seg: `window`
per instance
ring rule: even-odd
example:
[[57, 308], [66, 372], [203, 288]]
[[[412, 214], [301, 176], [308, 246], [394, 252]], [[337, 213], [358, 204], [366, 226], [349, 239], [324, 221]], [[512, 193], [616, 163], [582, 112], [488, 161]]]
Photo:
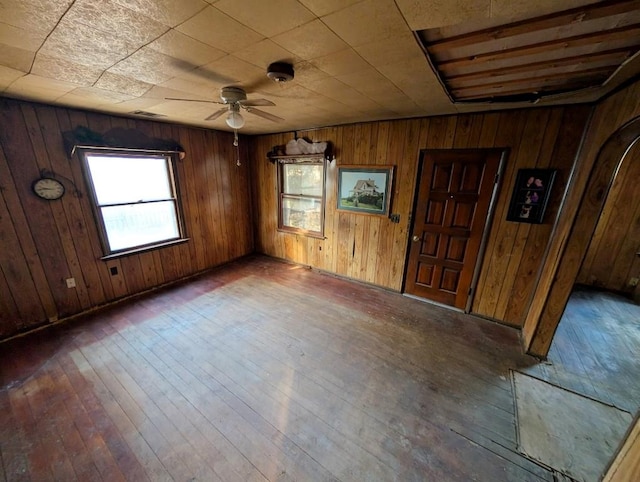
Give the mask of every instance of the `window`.
[[81, 151], [100, 229], [104, 249], [106, 257], [155, 247], [182, 240], [184, 236], [176, 190], [172, 156], [167, 154], [137, 152], [97, 151]]
[[302, 161], [298, 159], [278, 164], [279, 206], [279, 215], [278, 226], [280, 230], [306, 234], [312, 236], [322, 237], [324, 225], [325, 188], [324, 184], [325, 176], [325, 161], [321, 157]]

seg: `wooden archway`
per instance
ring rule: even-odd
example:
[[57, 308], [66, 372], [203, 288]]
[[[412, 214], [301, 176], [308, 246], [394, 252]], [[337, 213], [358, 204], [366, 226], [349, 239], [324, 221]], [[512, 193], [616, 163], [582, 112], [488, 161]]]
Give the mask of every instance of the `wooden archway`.
[[539, 315], [531, 312], [525, 323], [523, 340], [526, 352], [545, 359], [566, 306], [602, 211], [608, 193], [617, 172], [627, 153], [640, 137], [640, 115], [621, 127], [607, 139], [600, 150], [590, 175], [577, 212], [570, 230], [561, 256], [547, 261], [554, 263], [552, 280], [545, 299], [539, 306]]

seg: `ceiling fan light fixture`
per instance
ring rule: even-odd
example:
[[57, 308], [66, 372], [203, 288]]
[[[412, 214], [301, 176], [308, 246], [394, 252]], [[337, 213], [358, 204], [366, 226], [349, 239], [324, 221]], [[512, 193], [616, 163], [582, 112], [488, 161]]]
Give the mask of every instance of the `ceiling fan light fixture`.
[[234, 129], [239, 129], [243, 127], [245, 123], [244, 119], [240, 113], [236, 111], [230, 111], [226, 119], [226, 122], [228, 126]]
[[267, 71], [267, 76], [274, 81], [278, 83], [282, 83], [290, 81], [294, 78], [294, 72], [293, 67], [291, 64], [283, 62], [274, 62], [268, 66]]

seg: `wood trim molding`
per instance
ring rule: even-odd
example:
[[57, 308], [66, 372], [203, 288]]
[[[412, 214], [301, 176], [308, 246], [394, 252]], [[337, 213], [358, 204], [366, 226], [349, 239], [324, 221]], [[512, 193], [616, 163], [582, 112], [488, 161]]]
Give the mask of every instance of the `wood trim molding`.
[[[545, 358], [548, 353], [554, 335], [565, 308], [602, 210], [608, 193], [617, 171], [628, 151], [640, 137], [640, 115], [627, 123], [610, 136], [600, 149], [589, 178], [572, 225], [565, 240], [560, 240], [560, 248], [556, 251], [557, 255], [550, 253], [544, 268], [551, 282], [546, 293], [542, 292], [543, 302], [538, 304], [539, 308], [531, 307], [524, 325], [523, 340], [525, 349], [529, 354]], [[545, 283], [540, 283], [535, 298], [539, 297], [540, 289], [545, 290]]]

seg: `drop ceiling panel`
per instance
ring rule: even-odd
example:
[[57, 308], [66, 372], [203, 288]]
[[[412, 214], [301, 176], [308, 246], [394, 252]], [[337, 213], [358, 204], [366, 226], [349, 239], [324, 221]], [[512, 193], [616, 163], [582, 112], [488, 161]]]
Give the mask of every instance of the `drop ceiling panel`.
[[149, 17], [167, 26], [174, 27], [180, 24], [190, 18], [197, 13], [207, 7], [208, 3], [202, 0], [182, 0], [178, 1], [172, 0], [113, 0], [121, 5], [130, 9], [138, 13]]
[[371, 69], [371, 65], [360, 55], [353, 49], [349, 48], [341, 51], [332, 53], [328, 55], [314, 59], [312, 63], [319, 69], [334, 76], [338, 76]]
[[[397, 118], [531, 105], [526, 102], [488, 104], [465, 96], [466, 105], [452, 101], [411, 30], [429, 28], [429, 43], [527, 19], [565, 8], [588, 5], [631, 5], [627, 11], [600, 17], [589, 29], [585, 18], [563, 20], [553, 32], [532, 31], [435, 48], [432, 57], [439, 61], [440, 76], [449, 80], [457, 95], [499, 94], [533, 88], [525, 82], [538, 78], [541, 88], [566, 87], [566, 78], [578, 86], [585, 80], [599, 81], [622, 61], [624, 66], [602, 87], [541, 99], [543, 103], [593, 101], [620, 83], [640, 73], [640, 62], [630, 59], [638, 39], [637, 30], [625, 30], [617, 39], [589, 42], [567, 48], [543, 48], [515, 56], [508, 53], [534, 39], [548, 40], [568, 35], [578, 37], [640, 23], [640, 1], [622, 0], [595, 3], [591, 0], [420, 0], [243, 0], [55, 0], [15, 0], [0, 2], [0, 89], [3, 95], [124, 114], [139, 110], [166, 115], [160, 120], [228, 130], [223, 116], [214, 122], [204, 120], [218, 104], [169, 101], [165, 97], [218, 100], [223, 85], [238, 85], [247, 88], [249, 98], [267, 98], [277, 105], [263, 109], [286, 120], [277, 124], [250, 114], [242, 132], [255, 133], [386, 118]], [[267, 66], [274, 61], [292, 62], [296, 74], [292, 82], [278, 85], [265, 76]], [[565, 58], [565, 50], [575, 59]]]
[[214, 4], [216, 8], [266, 37], [271, 37], [287, 31], [309, 22], [315, 19], [314, 14], [296, 0], [247, 0], [240, 2], [236, 0], [221, 0]]
[[175, 30], [169, 30], [147, 46], [155, 51], [191, 64], [195, 67], [211, 62], [226, 55], [224, 51], [217, 49], [197, 40]]
[[363, 0], [300, 0], [299, 2], [305, 6], [317, 16], [321, 17], [342, 9], [347, 7], [353, 4], [361, 2]]
[[99, 79], [104, 70], [97, 68], [84, 66], [68, 60], [51, 57], [42, 53], [37, 55], [31, 69], [31, 73], [44, 77], [52, 79], [71, 82], [80, 86], [91, 86]]
[[25, 74], [24, 72], [0, 65], [0, 92], [3, 91], [10, 85]]
[[382, 39], [392, 38], [397, 35], [407, 33], [407, 24], [393, 0], [365, 0], [327, 16], [322, 19], [324, 23], [349, 44], [354, 47]]
[[110, 0], [76, 0], [64, 17], [65, 23], [69, 25], [81, 25], [92, 28], [95, 32], [107, 33], [122, 39], [132, 48], [138, 48], [155, 39], [168, 30], [168, 27], [139, 12], [132, 10]]
[[313, 59], [346, 49], [348, 46], [342, 39], [328, 28], [325, 23], [319, 20], [315, 20], [311, 22], [282, 34], [273, 37], [274, 42], [303, 59]]
[[243, 49], [263, 39], [264, 36], [240, 23], [214, 7], [210, 6], [183, 23], [177, 27], [177, 30], [189, 36], [220, 50], [230, 53]]

